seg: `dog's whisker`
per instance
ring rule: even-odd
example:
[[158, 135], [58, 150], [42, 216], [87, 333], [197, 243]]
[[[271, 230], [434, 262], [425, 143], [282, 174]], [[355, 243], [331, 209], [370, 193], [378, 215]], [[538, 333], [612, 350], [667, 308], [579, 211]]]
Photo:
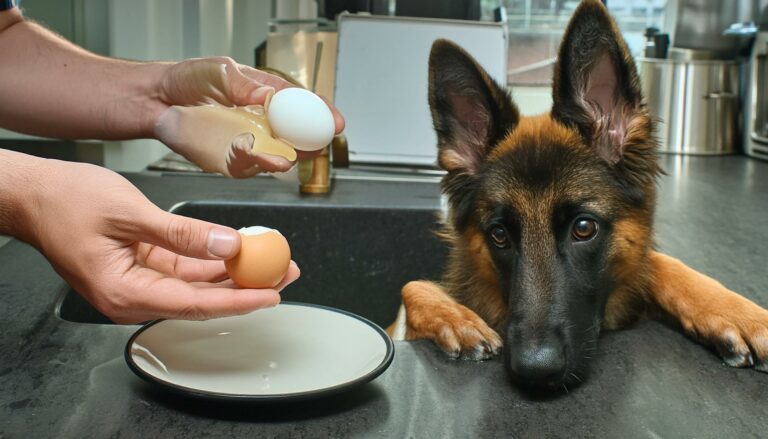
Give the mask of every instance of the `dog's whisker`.
[[574, 372], [570, 372], [569, 375], [579, 382], [583, 382], [581, 378], [575, 373]]

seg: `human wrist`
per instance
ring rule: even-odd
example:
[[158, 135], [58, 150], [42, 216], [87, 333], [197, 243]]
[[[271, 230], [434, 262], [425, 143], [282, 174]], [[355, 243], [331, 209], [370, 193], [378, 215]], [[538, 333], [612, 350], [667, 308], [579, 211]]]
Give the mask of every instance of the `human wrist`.
[[48, 173], [48, 160], [16, 152], [0, 149], [0, 167], [3, 171], [0, 175], [0, 234], [13, 236], [23, 241], [33, 243], [35, 234], [34, 228], [36, 214], [35, 209], [37, 194], [44, 185], [42, 177]]
[[[105, 125], [114, 132], [128, 132], [126, 138], [155, 138], [154, 127], [157, 119], [168, 106], [162, 101], [161, 92], [163, 78], [172, 63], [158, 62], [131, 62], [127, 67], [126, 77], [131, 78], [123, 84], [124, 105], [114, 111], [108, 111]], [[127, 121], [129, 125], [115, 129], [115, 124], [126, 124]]]

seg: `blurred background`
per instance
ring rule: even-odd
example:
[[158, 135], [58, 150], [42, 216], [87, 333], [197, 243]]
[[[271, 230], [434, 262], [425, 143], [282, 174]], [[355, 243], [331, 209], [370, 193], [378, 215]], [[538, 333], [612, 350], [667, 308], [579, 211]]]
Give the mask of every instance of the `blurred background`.
[[[432, 167], [435, 159], [434, 141], [426, 99], [426, 58], [431, 41], [440, 36], [453, 39], [472, 53], [500, 84], [507, 84], [524, 114], [546, 112], [551, 104], [551, 73], [564, 28], [579, 1], [545, 0], [137, 0], [128, 2], [113, 0], [24, 0], [20, 3], [26, 17], [39, 21], [74, 42], [98, 54], [138, 60], [179, 60], [191, 57], [227, 55], [246, 65], [271, 68], [332, 100], [346, 116], [349, 162]], [[768, 127], [765, 94], [765, 28], [767, 0], [607, 0], [607, 4], [637, 60], [651, 108], [665, 122], [661, 128], [662, 149], [671, 153], [768, 155]], [[153, 139], [124, 142], [61, 142], [55, 150], [46, 146], [51, 141], [0, 130], [0, 146], [30, 153], [97, 163], [119, 171], [139, 171], [152, 166], [162, 168], [169, 151]]]

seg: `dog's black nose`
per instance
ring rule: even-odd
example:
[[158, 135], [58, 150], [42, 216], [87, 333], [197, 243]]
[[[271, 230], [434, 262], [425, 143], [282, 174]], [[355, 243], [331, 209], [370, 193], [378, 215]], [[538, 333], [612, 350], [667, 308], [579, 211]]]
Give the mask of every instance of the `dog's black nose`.
[[563, 347], [558, 344], [546, 344], [548, 345], [529, 346], [510, 353], [507, 359], [507, 363], [509, 370], [513, 377], [522, 383], [535, 386], [548, 385], [553, 385], [561, 382], [564, 378], [566, 367], [566, 358]]

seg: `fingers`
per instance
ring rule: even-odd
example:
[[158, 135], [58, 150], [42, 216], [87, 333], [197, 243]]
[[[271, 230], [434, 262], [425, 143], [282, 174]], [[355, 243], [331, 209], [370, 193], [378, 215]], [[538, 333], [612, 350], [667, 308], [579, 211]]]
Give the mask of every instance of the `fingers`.
[[344, 130], [345, 126], [345, 121], [342, 115], [337, 111], [335, 107], [331, 107], [332, 113], [333, 111], [335, 125], [336, 131], [335, 129], [335, 134], [339, 134], [340, 133]]
[[153, 205], [145, 207], [137, 217], [139, 222], [136, 240], [156, 245], [180, 255], [201, 259], [228, 259], [235, 256], [239, 251], [241, 242], [239, 233], [231, 228], [166, 212]]
[[255, 139], [253, 135], [249, 133], [239, 135], [235, 138], [228, 153], [226, 160], [227, 169], [230, 175], [235, 178], [245, 178], [250, 177], [262, 171], [269, 172], [284, 172], [293, 167], [294, 163], [285, 158], [280, 156], [262, 153], [254, 153], [252, 147]]
[[[213, 57], [184, 61], [175, 65], [168, 77], [164, 79], [161, 100], [167, 105], [197, 105], [214, 102], [229, 106], [263, 105], [271, 92], [296, 86], [277, 76], [237, 63], [229, 57]], [[324, 99], [334, 115], [336, 134], [344, 129], [345, 123], [344, 119], [336, 108]]]
[[180, 256], [170, 251], [158, 246], [144, 243], [137, 243], [136, 247], [136, 260], [139, 264], [153, 269], [167, 275], [175, 277], [188, 282], [220, 282], [228, 277], [224, 263], [218, 260], [206, 260]]
[[247, 66], [240, 65], [240, 73], [249, 80], [257, 82], [265, 86], [271, 87], [277, 91], [285, 88], [297, 86], [280, 77], [254, 68]]
[[258, 153], [249, 155], [249, 159], [262, 170], [268, 172], [285, 172], [289, 170], [293, 167], [294, 163], [282, 157], [263, 153]]
[[[247, 90], [236, 94], [232, 99], [239, 105], [263, 104], [268, 90], [264, 90], [255, 94], [254, 84], [270, 87], [276, 91], [286, 88], [296, 86], [289, 82], [269, 73], [248, 67], [240, 65], [237, 71], [238, 74], [232, 78], [233, 82], [232, 89], [234, 94], [236, 89]], [[345, 126], [345, 120], [338, 110], [325, 98], [321, 96], [319, 96], [325, 101], [332, 113], [334, 118], [336, 134], [342, 132]], [[247, 81], [253, 84], [241, 84], [242, 81]]]
[[232, 100], [237, 106], [254, 105], [263, 105], [269, 93], [274, 91], [293, 86], [292, 84], [274, 75], [245, 66], [236, 64], [228, 73]]
[[[144, 288], [132, 290], [130, 298], [130, 302], [107, 308], [104, 312], [116, 323], [133, 323], [159, 318], [193, 320], [203, 320], [219, 317], [244, 314], [258, 309], [276, 306], [280, 301], [280, 294], [275, 290], [269, 289], [261, 290], [226, 287], [210, 284], [192, 284], [170, 277], [162, 277], [152, 282]], [[150, 271], [147, 267], [139, 270]]]
[[[273, 289], [280, 292], [289, 285], [299, 278], [300, 274], [300, 270], [294, 261], [291, 261], [288, 269], [282, 281], [276, 286]], [[216, 284], [219, 286], [234, 288], [238, 288], [238, 286], [232, 279], [228, 278]]]
[[[167, 273], [186, 282], [209, 282], [216, 283], [228, 278], [228, 275], [223, 261], [215, 260], [205, 260], [176, 255], [177, 259], [173, 272]], [[158, 249], [162, 251], [167, 251], [164, 249]]]
[[251, 160], [253, 143], [255, 139], [254, 135], [250, 133], [245, 133], [237, 136], [233, 141], [227, 155], [226, 162], [227, 169], [230, 175], [234, 178], [248, 178], [260, 172], [259, 166]]
[[275, 289], [241, 289], [229, 281], [217, 284], [205, 282], [197, 283], [188, 283], [176, 278], [166, 277], [155, 271], [145, 267], [135, 267], [125, 278], [127, 294], [123, 295], [121, 300], [115, 300], [100, 304], [100, 310], [117, 323], [135, 323], [159, 318], [193, 320], [203, 320], [220, 317], [245, 314], [263, 308], [276, 306], [280, 301], [279, 291], [297, 279], [300, 273], [293, 260], [284, 279]]
[[[269, 97], [275, 93], [275, 88], [268, 86], [262, 86], [253, 91], [250, 96], [248, 100], [253, 103], [261, 105], [265, 105]], [[245, 105], [251, 105], [250, 103]]]
[[335, 134], [339, 134], [344, 130], [345, 126], [345, 121], [343, 117], [337, 109], [332, 105], [329, 102], [325, 97], [321, 96], [319, 97], [324, 100], [332, 112], [334, 118], [335, 128]]
[[294, 261], [291, 261], [288, 269], [284, 278], [274, 289], [278, 291], [281, 291], [287, 286], [292, 283], [300, 277], [300, 271], [297, 265]]
[[[223, 286], [228, 285], [234, 287], [234, 282], [221, 283], [229, 279], [225, 266], [222, 261], [197, 259], [178, 255], [161, 247], [144, 244], [140, 244], [137, 254], [137, 258], [142, 265], [167, 275], [175, 277], [188, 282], [203, 282], [218, 283]], [[295, 262], [291, 261], [288, 269], [284, 278], [274, 289], [280, 291], [299, 277], [300, 271]]]

